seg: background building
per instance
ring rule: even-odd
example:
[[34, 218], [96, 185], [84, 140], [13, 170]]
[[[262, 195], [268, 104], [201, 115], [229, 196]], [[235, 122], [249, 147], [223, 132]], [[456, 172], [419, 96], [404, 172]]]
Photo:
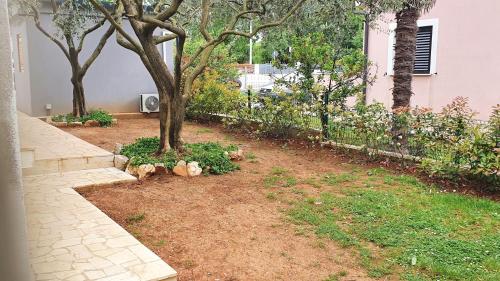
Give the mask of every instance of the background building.
[[[434, 8], [421, 16], [417, 41], [417, 60], [413, 85], [414, 94], [411, 100], [412, 106], [431, 107], [437, 112], [445, 105], [451, 102], [453, 98], [459, 96], [468, 97], [472, 108], [478, 112], [478, 118], [487, 119], [490, 114], [493, 105], [500, 103], [500, 59], [498, 30], [500, 30], [500, 21], [495, 19], [500, 11], [500, 1], [494, 0], [485, 0], [481, 1], [469, 0], [452, 1], [448, 0], [437, 1]], [[368, 57], [375, 64], [373, 68], [377, 77], [376, 81], [367, 91], [367, 99], [370, 103], [375, 100], [383, 103], [389, 108], [392, 104], [392, 63], [395, 21], [394, 15], [386, 15], [384, 20], [378, 21], [378, 28], [370, 30]]]

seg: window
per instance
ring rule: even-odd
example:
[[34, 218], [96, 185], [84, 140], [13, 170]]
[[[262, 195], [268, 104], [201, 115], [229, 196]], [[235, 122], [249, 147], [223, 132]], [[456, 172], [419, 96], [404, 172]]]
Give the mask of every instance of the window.
[[[417, 23], [419, 28], [417, 33], [416, 52], [414, 70], [414, 75], [430, 75], [436, 73], [437, 45], [438, 25], [438, 19], [432, 19], [430, 20], [419, 20]], [[390, 31], [389, 37], [388, 64], [387, 75], [393, 75], [395, 36], [396, 23], [394, 23], [389, 25]]]

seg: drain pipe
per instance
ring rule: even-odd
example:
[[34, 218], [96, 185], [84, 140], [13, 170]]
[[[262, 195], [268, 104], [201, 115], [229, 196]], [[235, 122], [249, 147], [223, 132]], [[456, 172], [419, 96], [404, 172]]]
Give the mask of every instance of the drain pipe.
[[0, 0], [0, 66], [0, 113], [0, 250], [0, 279], [12, 281], [29, 281], [33, 279], [29, 263], [26, 219], [24, 201], [24, 194], [22, 186], [21, 173], [20, 140], [19, 142], [17, 115], [15, 95], [13, 80], [13, 64], [7, 0]]

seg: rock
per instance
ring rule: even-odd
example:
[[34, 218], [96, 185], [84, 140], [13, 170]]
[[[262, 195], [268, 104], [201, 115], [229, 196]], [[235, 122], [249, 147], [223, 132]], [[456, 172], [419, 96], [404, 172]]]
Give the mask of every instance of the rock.
[[194, 161], [187, 164], [187, 172], [188, 176], [193, 177], [201, 175], [202, 171], [202, 168], [200, 168], [198, 162], [194, 162]]
[[155, 174], [166, 174], [167, 172], [167, 170], [164, 164], [162, 163], [156, 163], [154, 164], [155, 170]]
[[140, 165], [137, 170], [138, 176], [138, 177], [140, 180], [152, 175], [155, 173], [155, 166], [151, 164], [142, 164], [144, 165]]
[[185, 161], [182, 160], [177, 163], [177, 164], [173, 169], [173, 173], [176, 175], [184, 177], [190, 176], [188, 174], [187, 165]]
[[68, 123], [66, 122], [50, 122], [50, 124], [56, 127], [67, 127], [68, 125]]
[[87, 120], [84, 124], [85, 127], [99, 127], [100, 125], [100, 123], [98, 121], [94, 120]]
[[123, 155], [115, 155], [114, 158], [114, 165], [117, 169], [124, 170], [126, 169], [128, 161], [129, 161], [128, 157], [127, 157]]
[[115, 146], [113, 151], [115, 155], [116, 155], [120, 154], [123, 148], [123, 144], [119, 143], [115, 143]]
[[118, 119], [114, 118], [112, 120], [112, 125], [117, 125], [118, 123]]
[[79, 127], [83, 126], [83, 123], [81, 122], [72, 122], [68, 123], [68, 126], [73, 127]]
[[129, 161], [129, 165], [128, 163], [126, 170], [125, 168], [125, 172], [133, 176], [138, 176], [138, 167], [136, 166], [132, 166]]
[[236, 161], [240, 161], [244, 159], [243, 149], [239, 149], [236, 151], [232, 151], [228, 154], [231, 160]]

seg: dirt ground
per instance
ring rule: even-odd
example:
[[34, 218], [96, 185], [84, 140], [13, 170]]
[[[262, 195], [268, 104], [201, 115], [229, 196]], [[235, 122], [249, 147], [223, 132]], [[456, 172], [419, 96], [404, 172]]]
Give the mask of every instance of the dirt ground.
[[[269, 195], [270, 189], [265, 187], [263, 179], [271, 173], [272, 167], [285, 167], [299, 182], [296, 188], [307, 194], [319, 193], [318, 189], [306, 184], [301, 184], [300, 180], [327, 173], [335, 173], [349, 170], [349, 166], [342, 163], [346, 161], [322, 149], [303, 149], [266, 140], [254, 140], [226, 133], [221, 128], [190, 123], [186, 123], [183, 133], [184, 140], [188, 142], [216, 141], [226, 144], [237, 144], [246, 152], [256, 156], [240, 162], [241, 170], [226, 175], [191, 178], [183, 178], [170, 175], [156, 176], [135, 184], [124, 184], [81, 190], [85, 197], [125, 228], [161, 257], [178, 272], [178, 281], [202, 280], [338, 280], [331, 275], [342, 276], [340, 280], [371, 280], [359, 263], [359, 255], [356, 250], [340, 247], [330, 240], [317, 238], [314, 233], [301, 231], [297, 226], [286, 220], [286, 211], [291, 201], [299, 199], [303, 195], [290, 193], [290, 200], [270, 200]], [[116, 143], [129, 143], [140, 137], [159, 135], [158, 121], [154, 119], [120, 120], [118, 126], [111, 128], [66, 128], [65, 130], [91, 143], [111, 151]], [[392, 276], [386, 279], [397, 279]]]

